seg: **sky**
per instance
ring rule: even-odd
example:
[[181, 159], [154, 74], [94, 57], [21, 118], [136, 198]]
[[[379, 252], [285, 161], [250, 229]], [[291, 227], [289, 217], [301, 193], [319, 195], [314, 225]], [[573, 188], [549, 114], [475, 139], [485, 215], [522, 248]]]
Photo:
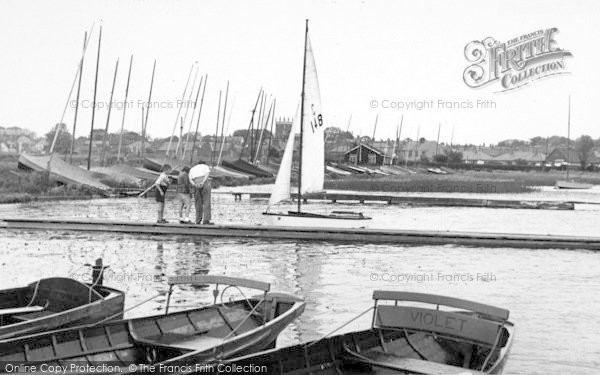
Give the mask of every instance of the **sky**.
[[[142, 122], [141, 103], [147, 100], [153, 62], [157, 63], [152, 99], [166, 108], [150, 108], [147, 131], [151, 137], [166, 137], [172, 134], [178, 121], [177, 110], [192, 65], [196, 63], [198, 75], [209, 74], [200, 126], [202, 135], [215, 132], [219, 92], [224, 91], [229, 80], [228, 131], [247, 128], [258, 91], [263, 88], [269, 98], [277, 98], [276, 117], [293, 117], [301, 92], [305, 18], [309, 20], [309, 30], [318, 72], [325, 124], [372, 137], [377, 117], [376, 138], [393, 138], [402, 121], [401, 137], [436, 139], [439, 125], [441, 142], [492, 144], [502, 140], [567, 134], [568, 99], [571, 95], [571, 137], [587, 134], [599, 139], [600, 129], [596, 108], [600, 102], [600, 73], [598, 69], [600, 32], [597, 24], [600, 2], [594, 1], [417, 1], [163, 1], [152, 0], [90, 1], [54, 1], [0, 0], [0, 126], [21, 126], [43, 135], [60, 121], [81, 57], [85, 31], [93, 29], [83, 68], [80, 108], [76, 136], [89, 135], [99, 28], [103, 26], [94, 128], [105, 128], [109, 100], [116, 60], [119, 65], [113, 101], [123, 102], [130, 56], [134, 55], [125, 125], [126, 130], [140, 131]], [[462, 74], [469, 64], [463, 53], [468, 42], [493, 37], [502, 43], [537, 30], [558, 27], [555, 42], [574, 56], [564, 60], [566, 74], [541, 79], [516, 90], [500, 92], [498, 83], [476, 89], [466, 86]], [[113, 108], [108, 131], [119, 131], [123, 112]], [[72, 128], [74, 111], [70, 102], [63, 121]], [[412, 103], [413, 108], [390, 108], [393, 103]], [[414, 109], [414, 104], [432, 101], [431, 108]], [[477, 108], [477, 101], [493, 103], [492, 108]], [[475, 108], [459, 108], [470, 102]]]

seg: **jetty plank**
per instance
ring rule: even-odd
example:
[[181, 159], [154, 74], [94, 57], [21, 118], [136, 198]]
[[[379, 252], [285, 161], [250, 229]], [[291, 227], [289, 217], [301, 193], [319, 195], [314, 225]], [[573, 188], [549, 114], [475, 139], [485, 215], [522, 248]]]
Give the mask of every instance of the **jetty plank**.
[[260, 225], [206, 225], [184, 224], [159, 224], [144, 222], [106, 221], [98, 220], [8, 218], [0, 220], [0, 227], [7, 229], [59, 231], [82, 231], [158, 235], [172, 235], [198, 237], [222, 237], [267, 240], [286, 240], [318, 242], [385, 243], [400, 245], [454, 245], [484, 247], [528, 248], [535, 249], [577, 249], [600, 250], [600, 237], [561, 236], [553, 235], [435, 231], [404, 230], [386, 229], [354, 229], [303, 227], [283, 227]]
[[[471, 207], [500, 208], [527, 209], [564, 210], [574, 210], [574, 202], [556, 201], [520, 200], [490, 199], [473, 198], [439, 197], [401, 196], [382, 193], [382, 194], [339, 193], [338, 193], [318, 193], [303, 195], [303, 200], [329, 200], [334, 202], [341, 201], [357, 201], [363, 203], [366, 201], [377, 202], [386, 202], [390, 204], [400, 205], [405, 204], [418, 206]], [[230, 194], [242, 195], [240, 194], [248, 194], [251, 199], [268, 199], [271, 193], [253, 192], [246, 193], [240, 192]], [[291, 194], [292, 199], [297, 199], [297, 194]]]

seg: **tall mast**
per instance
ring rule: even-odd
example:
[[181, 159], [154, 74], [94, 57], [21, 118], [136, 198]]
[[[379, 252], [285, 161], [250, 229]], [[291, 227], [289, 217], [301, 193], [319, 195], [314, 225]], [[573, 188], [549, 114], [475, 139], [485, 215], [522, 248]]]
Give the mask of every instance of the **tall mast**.
[[164, 159], [165, 163], [168, 156], [174, 135], [178, 124], [180, 120], [181, 105], [179, 104], [183, 104], [189, 83], [194, 67], [196, 63], [194, 63], [190, 68], [190, 70], [186, 81], [186, 85], [185, 85], [181, 100], [177, 105], [178, 109], [175, 121], [172, 132]]
[[87, 47], [89, 44], [89, 37], [90, 39], [93, 31], [94, 25], [92, 23], [92, 27], [88, 36], [87, 42], [85, 42], [84, 47], [80, 61], [79, 65], [72, 83], [60, 120], [56, 125], [56, 127], [52, 143], [49, 151], [50, 157], [48, 161], [48, 171], [50, 170], [51, 160], [52, 162], [54, 148], [56, 144], [59, 134], [61, 130], [61, 124], [63, 124], [64, 118], [67, 110], [71, 101], [71, 96], [77, 80], [80, 71], [80, 67], [83, 63], [83, 61]]
[[113, 101], [113, 97], [114, 91], [118, 70], [119, 63], [119, 59], [117, 59], [115, 69], [113, 81], [108, 109], [107, 118], [105, 129], [105, 132], [103, 138], [101, 158], [101, 166], [105, 166], [106, 150], [107, 146], [106, 142], [107, 142], [108, 133], [110, 118]]
[[248, 130], [241, 149], [239, 160], [241, 160], [248, 140], [250, 135], [250, 130], [252, 126], [254, 119], [254, 115], [256, 111], [256, 108], [258, 104], [262, 90], [262, 86], [259, 91], [259, 95], [257, 96], [257, 100], [253, 109], [251, 112], [252, 112], [251, 120], [248, 127]]
[[101, 45], [102, 30], [102, 26], [100, 26], [99, 35], [99, 40], [97, 57], [97, 61], [95, 77], [92, 112], [91, 125], [90, 136], [88, 154], [87, 166], [87, 170], [90, 170], [91, 162], [91, 155], [93, 139], [94, 122], [95, 116], [96, 100], [97, 90], [98, 74], [100, 57]]
[[439, 142], [441, 127], [441, 123], [440, 121], [438, 128], [438, 132], [436, 146], [436, 150], [435, 155], [437, 156], [438, 154]]
[[153, 84], [155, 75], [156, 59], [154, 61], [152, 74], [150, 87], [149, 91], [148, 104], [145, 115], [145, 119], [143, 122], [142, 134], [141, 155], [142, 160], [144, 159], [145, 151], [145, 146], [146, 130], [147, 128], [149, 111], [151, 106], [151, 99], [153, 87]]
[[570, 151], [570, 116], [571, 98], [569, 94], [568, 105], [568, 131], [567, 150], [567, 167], [566, 165], [567, 171], [567, 181], [569, 177], [569, 171]]
[[[255, 137], [254, 124], [254, 122], [252, 122], [251, 133], [251, 146], [249, 158], [249, 162], [253, 164], [254, 162]], [[256, 129], [258, 130], [261, 125], [262, 117], [263, 106], [264, 100], [264, 96], [267, 94], [263, 91], [260, 96], [259, 113], [257, 119], [257, 124]]]
[[[70, 163], [72, 163], [73, 151], [74, 151], [75, 135], [79, 104], [81, 83], [82, 81], [83, 65], [84, 55], [82, 55], [79, 70], [79, 74], [78, 87], [76, 97], [76, 102], [74, 118], [73, 126], [73, 130], [70, 151]], [[84, 43], [83, 50], [85, 54], [87, 43], [87, 30], [84, 36]]]
[[[199, 69], [199, 67], [196, 67], [193, 80], [192, 85], [189, 91], [187, 102], [185, 102], [186, 109], [181, 124], [182, 130], [187, 120], [187, 118], [191, 101], [192, 95], [194, 90], [197, 77]], [[176, 158], [180, 158], [179, 157], [180, 146], [184, 151], [184, 145], [182, 137], [183, 132], [181, 132], [180, 138], [178, 141], [175, 154]], [[181, 158], [184, 159], [183, 152]], [[192, 116], [193, 118], [193, 111]]]
[[190, 165], [194, 164], [193, 163], [193, 154], [194, 156], [196, 142], [199, 128], [199, 124], [202, 111], [203, 104], [206, 86], [207, 82], [208, 74], [206, 74], [204, 80], [204, 85], [202, 91], [202, 98], [201, 96], [200, 106], [198, 114], [194, 137], [192, 147], [192, 149], [190, 153]]
[[141, 145], [140, 154], [143, 160], [145, 142], [144, 141], [145, 123], [145, 119], [144, 115], [145, 109], [144, 111], [144, 107], [142, 104], [141, 111], [142, 128], [141, 135], [142, 133], [142, 138]]
[[123, 111], [121, 128], [120, 133], [118, 149], [117, 162], [120, 162], [122, 144], [125, 116], [126, 112], [128, 95], [129, 89], [130, 79], [132, 67], [133, 55], [131, 55], [128, 75], [125, 93], [125, 97], [123, 103]]
[[262, 148], [262, 147], [264, 132], [267, 127], [270, 118], [273, 105], [273, 100], [270, 105], [268, 113], [265, 121], [260, 132], [259, 139], [257, 146], [254, 160], [255, 162], [259, 161], [260, 152]]
[[218, 112], [216, 124], [216, 129], [214, 135], [213, 149], [211, 153], [211, 165], [213, 165], [214, 161], [215, 152], [217, 147], [217, 139], [219, 127], [221, 104], [222, 94], [222, 90], [220, 90], [219, 95]]
[[227, 83], [224, 104], [222, 119], [221, 130], [221, 135], [220, 140], [221, 138], [221, 144], [218, 156], [215, 161], [215, 166], [219, 166], [220, 160], [222, 153], [225, 139], [224, 138], [224, 132], [225, 124], [227, 109], [228, 98], [229, 86], [229, 80]]
[[271, 144], [273, 135], [273, 129], [275, 114], [276, 103], [276, 99], [274, 99], [273, 106], [273, 115], [271, 118], [271, 122], [269, 139], [267, 151], [266, 165], [268, 166], [269, 164], [269, 152], [271, 148]]
[[[395, 154], [399, 147], [400, 150], [400, 154], [401, 152], [401, 145], [400, 147], [401, 141], [401, 137], [403, 122], [403, 115], [402, 115], [400, 124], [397, 136], [397, 146], [395, 150], [394, 151]], [[399, 157], [397, 158], [398, 162], [400, 160]]]
[[182, 164], [185, 157], [185, 152], [187, 151], [188, 147], [189, 140], [192, 127], [193, 121], [195, 114], [198, 100], [204, 77], [204, 74], [201, 78], [201, 79], [197, 88], [197, 93], [195, 98], [194, 103], [193, 109], [188, 128], [188, 130], [182, 153], [181, 160]]
[[375, 141], [375, 137], [377, 125], [378, 119], [378, 114], [376, 114], [376, 117], [374, 127], [373, 135], [372, 139], [371, 146], [373, 146]]
[[302, 178], [302, 157], [304, 118], [304, 109], [305, 87], [306, 60], [307, 50], [308, 26], [308, 19], [306, 19], [305, 39], [304, 48], [303, 66], [302, 81], [301, 102], [300, 117], [300, 137], [299, 162], [298, 185], [298, 203], [297, 201], [298, 213], [302, 212], [301, 211], [301, 206], [302, 196], [301, 192]]

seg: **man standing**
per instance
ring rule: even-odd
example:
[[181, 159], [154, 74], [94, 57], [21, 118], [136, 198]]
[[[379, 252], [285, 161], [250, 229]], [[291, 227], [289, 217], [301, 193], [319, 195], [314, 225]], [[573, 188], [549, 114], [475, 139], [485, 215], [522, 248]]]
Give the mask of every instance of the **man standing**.
[[201, 162], [192, 168], [189, 173], [189, 179], [194, 189], [196, 216], [196, 224], [211, 224], [211, 192], [210, 169], [204, 162]]
[[190, 169], [188, 166], [184, 166], [181, 172], [178, 177], [177, 182], [177, 200], [179, 204], [179, 219], [180, 223], [190, 223], [189, 216], [190, 209], [191, 203], [191, 192], [189, 174]]

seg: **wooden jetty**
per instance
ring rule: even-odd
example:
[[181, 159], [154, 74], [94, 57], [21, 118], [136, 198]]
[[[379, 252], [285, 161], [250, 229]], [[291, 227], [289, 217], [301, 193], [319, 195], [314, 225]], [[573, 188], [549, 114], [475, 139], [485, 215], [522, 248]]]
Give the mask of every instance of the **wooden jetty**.
[[[334, 193], [327, 192], [304, 195], [302, 197], [305, 202], [309, 200], [322, 200], [334, 202], [342, 201], [357, 202], [361, 203], [370, 202], [384, 202], [395, 205], [432, 206], [439, 206], [450, 207], [454, 206], [469, 207], [501, 208], [524, 209], [570, 210], [574, 210], [574, 202], [564, 201], [515, 200], [497, 199], [469, 198], [443, 197], [405, 196], [386, 194], [370, 194], [334, 192]], [[270, 193], [265, 192], [232, 192], [228, 194], [234, 195], [236, 199], [240, 199], [242, 195], [249, 195], [250, 199], [269, 199]], [[297, 194], [292, 194], [292, 199], [297, 199]]]
[[283, 227], [259, 225], [238, 225], [234, 224], [220, 225], [172, 224], [159, 224], [144, 222], [105, 221], [99, 220], [9, 218], [0, 220], [0, 228], [24, 230], [65, 231], [80, 231], [159, 235], [171, 235], [197, 237], [223, 237], [268, 240], [285, 240], [319, 242], [382, 243], [401, 245], [454, 245], [484, 247], [497, 247], [543, 249], [577, 249], [600, 250], [600, 237], [590, 237], [522, 234], [405, 230], [383, 229], [332, 229], [312, 227]]

